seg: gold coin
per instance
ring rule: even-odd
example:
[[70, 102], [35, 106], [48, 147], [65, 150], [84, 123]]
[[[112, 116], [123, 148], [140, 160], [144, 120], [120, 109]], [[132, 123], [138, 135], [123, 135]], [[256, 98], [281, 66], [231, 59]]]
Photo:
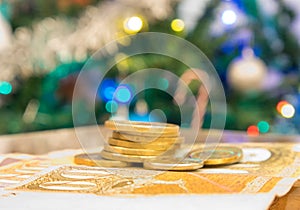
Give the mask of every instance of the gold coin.
[[120, 139], [130, 141], [143, 143], [158, 142], [169, 142], [174, 143], [176, 142], [181, 143], [183, 142], [183, 138], [178, 136], [158, 136], [152, 135], [154, 136], [137, 135], [120, 132], [115, 132], [115, 131], [112, 133], [112, 137], [115, 139]]
[[114, 153], [118, 153], [128, 155], [146, 156], [156, 156], [161, 155], [167, 152], [169, 153], [172, 151], [173, 151], [179, 147], [175, 147], [175, 146], [170, 149], [166, 151], [160, 151], [147, 149], [143, 149], [127, 148], [118, 146], [104, 145], [104, 150], [107, 151]]
[[108, 120], [110, 121], [106, 121], [104, 125], [108, 128], [114, 130], [118, 131], [133, 132], [152, 133], [163, 134], [161, 133], [173, 134], [177, 134], [179, 131], [179, 126], [177, 125], [165, 123], [151, 122], [147, 122], [127, 121], [116, 121]]
[[241, 149], [237, 147], [221, 146], [214, 149], [216, 150], [210, 149], [199, 149], [191, 152], [189, 156], [193, 158], [198, 158], [202, 156], [205, 156], [210, 157], [204, 161], [204, 165], [220, 165], [231, 164], [239, 162], [242, 159], [243, 153]]
[[85, 154], [79, 154], [74, 156], [74, 163], [80, 165], [93, 166], [112, 167], [126, 167], [131, 165], [127, 162], [118, 161], [112, 160], [103, 159], [99, 153], [93, 153], [87, 154], [83, 153]]
[[141, 143], [124, 140], [119, 139], [109, 138], [108, 140], [108, 144], [113, 146], [117, 146], [121, 147], [137, 149], [148, 149], [152, 150], [163, 151], [167, 150], [176, 145], [178, 146], [180, 144], [176, 142], [175, 143], [169, 142], [162, 142], [156, 141], [158, 142], [145, 143]]
[[145, 159], [146, 160], [152, 159], [158, 156], [146, 156], [128, 155], [122, 154], [109, 152], [109, 151], [102, 150], [100, 153], [100, 155], [104, 158], [112, 160], [122, 161], [136, 163], [143, 163]]
[[114, 132], [122, 135], [126, 137], [127, 136], [137, 136], [142, 137], [151, 138], [153, 139], [154, 137], [159, 138], [175, 138], [179, 136], [180, 134], [180, 132], [172, 133], [158, 133], [152, 132], [154, 133], [148, 132], [137, 132], [121, 131], [112, 131]]
[[199, 169], [203, 167], [203, 161], [197, 158], [196, 159], [192, 158], [184, 158], [186, 159], [171, 157], [160, 157], [156, 159], [144, 161], [144, 165], [143, 163], [144, 168], [157, 170], [161, 170], [180, 171], [188, 171], [195, 170]]

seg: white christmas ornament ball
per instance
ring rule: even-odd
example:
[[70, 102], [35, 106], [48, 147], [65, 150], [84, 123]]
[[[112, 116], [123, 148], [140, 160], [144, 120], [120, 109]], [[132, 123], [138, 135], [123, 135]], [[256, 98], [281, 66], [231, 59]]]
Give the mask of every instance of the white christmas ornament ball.
[[243, 56], [239, 59], [235, 60], [230, 64], [227, 77], [229, 82], [230, 86], [238, 91], [244, 92], [253, 91], [259, 91], [263, 89], [264, 80], [266, 79], [267, 73], [267, 68], [264, 62], [260, 59], [254, 56], [253, 52], [243, 52]]

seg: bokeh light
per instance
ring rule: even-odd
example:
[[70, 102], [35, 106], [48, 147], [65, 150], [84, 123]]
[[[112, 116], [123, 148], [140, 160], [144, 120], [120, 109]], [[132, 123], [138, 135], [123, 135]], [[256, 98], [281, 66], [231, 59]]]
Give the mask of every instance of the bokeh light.
[[180, 32], [184, 30], [185, 26], [184, 22], [182, 21], [184, 20], [178, 19], [174, 19], [171, 23], [171, 27], [173, 31], [178, 32]]
[[118, 104], [114, 101], [108, 101], [105, 106], [106, 109], [109, 113], [113, 113], [117, 112], [118, 108]]
[[134, 121], [149, 122], [149, 118], [148, 114], [142, 115], [140, 115], [133, 113], [132, 112], [129, 116], [129, 120]]
[[287, 104], [289, 104], [287, 101], [283, 100], [281, 101], [279, 101], [276, 107], [276, 110], [279, 112], [277, 113], [281, 113], [282, 107]]
[[237, 17], [236, 13], [232, 10], [225, 10], [222, 14], [222, 18], [221, 16], [222, 22], [226, 25], [231, 25], [235, 23], [237, 19]]
[[113, 87], [106, 87], [104, 90], [104, 94], [105, 98], [109, 100], [112, 99], [113, 95], [115, 91], [115, 88]]
[[269, 123], [265, 121], [260, 121], [257, 125], [258, 128], [260, 133], [267, 133], [269, 131], [270, 127]]
[[131, 17], [125, 20], [123, 26], [126, 33], [133, 34], [139, 32], [143, 27], [143, 21], [140, 17], [134, 16], [132, 17]]
[[129, 102], [132, 97], [132, 95], [131, 91], [129, 87], [125, 85], [122, 85], [118, 87], [116, 91], [114, 96], [117, 101], [121, 103], [124, 103], [125, 104]]
[[167, 90], [169, 86], [169, 81], [165, 78], [159, 78], [158, 81], [159, 87], [163, 90]]
[[295, 112], [295, 107], [294, 109], [293, 105], [289, 104], [286, 104], [282, 106], [281, 111], [281, 115], [286, 118], [292, 118], [294, 116]]
[[9, 82], [3, 81], [1, 81], [0, 84], [0, 94], [7, 95], [11, 93], [12, 91], [12, 86]]
[[116, 89], [117, 85], [115, 81], [111, 79], [104, 79], [100, 86], [100, 88], [99, 90], [101, 99], [106, 102], [112, 100], [114, 93]]
[[249, 126], [247, 130], [247, 134], [250, 136], [258, 136], [259, 134], [259, 128], [257, 126], [253, 125]]

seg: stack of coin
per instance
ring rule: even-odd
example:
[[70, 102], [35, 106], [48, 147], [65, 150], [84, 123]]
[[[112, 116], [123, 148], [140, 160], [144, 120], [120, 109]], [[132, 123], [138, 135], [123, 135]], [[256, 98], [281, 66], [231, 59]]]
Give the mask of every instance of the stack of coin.
[[103, 151], [101, 151], [101, 156], [106, 159], [128, 162], [137, 163], [141, 163], [147, 160], [155, 159], [159, 156], [166, 155], [170, 155], [174, 153], [179, 148], [181, 143], [183, 142], [183, 138], [179, 136], [179, 126], [171, 124], [161, 123], [146, 122], [124, 121], [105, 121], [105, 127], [113, 130], [112, 136], [108, 138], [107, 143], [104, 147]]
[[175, 153], [183, 142], [183, 138], [179, 135], [179, 126], [171, 124], [127, 121], [105, 121], [105, 127], [113, 130], [112, 136], [108, 138], [107, 143], [101, 153], [84, 154], [76, 155], [73, 160], [77, 164], [82, 164], [92, 166], [115, 167], [124, 167], [131, 166], [131, 163], [143, 163], [143, 168], [158, 170], [168, 170], [183, 171], [196, 170], [201, 168], [204, 166], [214, 166], [238, 163], [242, 158], [242, 150], [236, 147], [228, 146], [219, 146], [213, 149], [204, 148], [204, 147], [191, 151], [188, 155], [188, 157], [176, 157]]

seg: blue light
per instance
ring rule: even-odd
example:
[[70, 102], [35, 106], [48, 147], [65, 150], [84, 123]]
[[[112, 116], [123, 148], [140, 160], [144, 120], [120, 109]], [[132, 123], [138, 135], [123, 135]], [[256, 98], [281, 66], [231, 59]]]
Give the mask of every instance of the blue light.
[[129, 120], [134, 121], [149, 122], [149, 116], [148, 114], [142, 115], [134, 114], [130, 114], [129, 116]]
[[7, 95], [11, 93], [12, 91], [12, 85], [8, 82], [7, 82], [4, 81], [0, 82], [0, 94]]
[[132, 97], [132, 94], [128, 86], [124, 85], [122, 85], [118, 87], [115, 93], [115, 97], [118, 102], [123, 103], [128, 103]]
[[231, 25], [235, 23], [237, 19], [237, 17], [236, 13], [232, 10], [225, 10], [223, 13], [221, 19], [222, 17], [222, 22], [226, 25]]
[[117, 112], [118, 108], [118, 104], [114, 101], [108, 101], [106, 104], [105, 109], [106, 107], [106, 109], [109, 113], [113, 113]]
[[114, 93], [116, 89], [117, 85], [114, 80], [110, 79], [104, 79], [101, 84], [99, 88], [99, 92], [98, 93], [102, 100], [106, 102], [112, 100]]
[[104, 97], [109, 100], [111, 100], [113, 97], [113, 95], [116, 89], [113, 87], [108, 87], [104, 89]]

